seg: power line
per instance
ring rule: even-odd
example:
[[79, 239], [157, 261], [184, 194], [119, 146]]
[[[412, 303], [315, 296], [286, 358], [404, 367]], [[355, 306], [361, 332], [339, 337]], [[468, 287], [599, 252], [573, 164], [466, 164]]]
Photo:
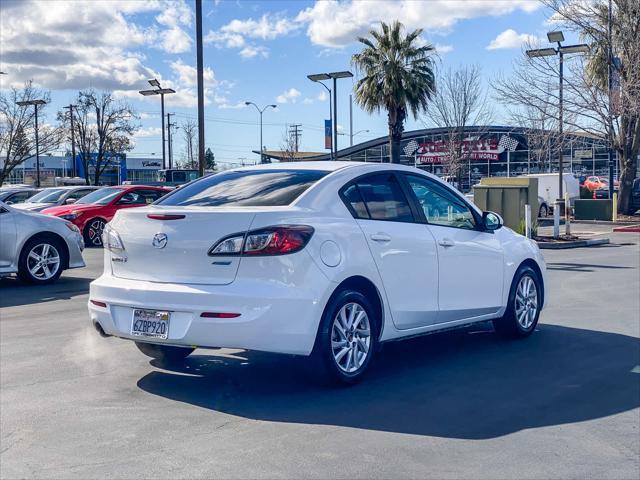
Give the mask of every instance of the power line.
[[294, 124], [289, 126], [289, 134], [292, 139], [293, 139], [295, 152], [299, 152], [299, 140], [302, 135], [301, 124]]

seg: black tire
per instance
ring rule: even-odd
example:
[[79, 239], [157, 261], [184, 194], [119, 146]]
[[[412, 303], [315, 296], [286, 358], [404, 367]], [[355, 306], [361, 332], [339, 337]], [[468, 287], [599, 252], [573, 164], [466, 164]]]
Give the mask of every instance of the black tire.
[[[350, 290], [343, 290], [332, 297], [326, 308], [322, 317], [311, 358], [311, 367], [316, 378], [322, 383], [338, 385], [348, 385], [356, 383], [362, 379], [369, 367], [378, 348], [378, 329], [379, 321], [377, 314], [370, 301], [360, 291]], [[353, 311], [353, 307], [349, 310], [349, 305], [357, 305], [354, 322], [362, 309], [366, 314], [366, 322], [364, 316], [358, 325], [360, 328], [351, 327], [344, 329], [346, 336], [343, 340], [336, 336], [338, 331], [333, 325], [344, 306], [347, 313]], [[358, 359], [359, 367], [352, 371], [346, 371], [342, 365], [344, 357]], [[338, 354], [342, 353], [343, 357], [337, 361], [333, 349], [334, 341], [344, 343]], [[359, 335], [364, 335], [366, 323], [368, 325], [369, 337], [364, 339]], [[366, 352], [362, 351], [368, 339], [369, 344]], [[355, 368], [357, 363], [352, 363], [350, 368]], [[343, 354], [343, 349], [347, 349], [347, 353]], [[344, 359], [345, 364], [350, 360]]]
[[[501, 318], [492, 320], [496, 332], [500, 335], [507, 338], [525, 338], [532, 334], [536, 327], [539, 319], [540, 311], [542, 304], [542, 288], [541, 281], [537, 273], [530, 266], [521, 266], [514, 276], [510, 290], [508, 302], [506, 310], [504, 314]], [[535, 292], [536, 310], [532, 320], [530, 316], [524, 321], [525, 325], [518, 321], [518, 315], [516, 309], [516, 303], [523, 304], [517, 299], [520, 282], [525, 278], [530, 279], [535, 286]]]
[[96, 217], [88, 221], [85, 225], [83, 232], [84, 242], [87, 247], [93, 247], [100, 248], [103, 246], [102, 237], [102, 233], [107, 222], [104, 219]]
[[[68, 262], [66, 247], [60, 239], [49, 235], [39, 235], [27, 241], [23, 247], [19, 258], [17, 275], [22, 281], [35, 284], [43, 285], [53, 283], [59, 278]], [[50, 250], [52, 247], [58, 255], [59, 260], [57, 269], [50, 278], [45, 278], [45, 272], [41, 270], [43, 276], [40, 277], [31, 273], [30, 267], [35, 260], [29, 257], [30, 254], [34, 248], [39, 249], [39, 245], [49, 245]], [[50, 264], [46, 266], [50, 270]]]
[[135, 344], [142, 353], [163, 363], [171, 364], [172, 363], [178, 363], [182, 361], [196, 349], [189, 347], [180, 347], [165, 345], [160, 345], [142, 342], [135, 342]]
[[548, 215], [548, 208], [546, 204], [542, 204], [539, 209], [539, 215], [537, 215], [541, 218], [546, 218]]

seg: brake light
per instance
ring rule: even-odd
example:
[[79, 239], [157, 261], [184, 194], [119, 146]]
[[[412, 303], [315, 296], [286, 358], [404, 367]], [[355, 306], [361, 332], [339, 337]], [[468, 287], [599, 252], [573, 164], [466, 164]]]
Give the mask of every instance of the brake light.
[[223, 319], [236, 318], [240, 316], [242, 314], [238, 313], [216, 312], [204, 312], [202, 313], [201, 313], [200, 317], [205, 318], [216, 318]]
[[208, 255], [213, 256], [237, 255], [254, 256], [266, 256], [290, 254], [302, 250], [315, 232], [312, 227], [304, 225], [284, 225], [265, 228], [249, 232], [245, 235], [238, 234], [222, 239], [209, 250]]

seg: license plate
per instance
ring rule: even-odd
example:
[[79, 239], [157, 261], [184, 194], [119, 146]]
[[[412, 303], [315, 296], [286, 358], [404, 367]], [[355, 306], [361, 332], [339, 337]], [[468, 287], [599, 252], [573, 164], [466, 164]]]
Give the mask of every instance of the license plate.
[[161, 311], [141, 309], [134, 309], [131, 331], [131, 335], [164, 339], [168, 339], [170, 312], [165, 311]]

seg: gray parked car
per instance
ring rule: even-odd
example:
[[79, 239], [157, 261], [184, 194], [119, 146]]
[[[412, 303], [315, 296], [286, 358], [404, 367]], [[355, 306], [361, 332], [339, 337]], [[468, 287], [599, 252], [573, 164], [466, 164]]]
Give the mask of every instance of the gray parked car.
[[36, 212], [40, 212], [46, 208], [74, 203], [81, 198], [95, 190], [103, 187], [89, 186], [72, 186], [52, 187], [46, 188], [31, 197], [26, 201], [16, 206], [16, 208]]
[[0, 201], [10, 205], [14, 204], [18, 204], [24, 202], [31, 197], [37, 193], [38, 193], [38, 189], [31, 187], [19, 187], [10, 186], [0, 188]]
[[84, 247], [83, 238], [78, 228], [70, 222], [55, 217], [19, 210], [0, 201], [0, 276], [16, 273], [22, 280], [38, 284], [45, 284], [53, 282], [59, 278], [63, 270], [71, 268], [77, 268], [85, 266], [81, 253]]

